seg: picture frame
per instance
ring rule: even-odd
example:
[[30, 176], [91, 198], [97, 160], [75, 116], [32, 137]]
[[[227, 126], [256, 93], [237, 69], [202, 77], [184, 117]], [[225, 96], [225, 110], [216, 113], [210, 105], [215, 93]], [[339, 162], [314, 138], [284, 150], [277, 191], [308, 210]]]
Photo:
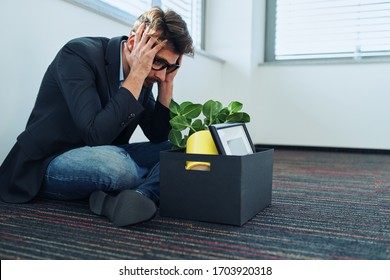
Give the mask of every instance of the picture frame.
[[244, 123], [224, 123], [220, 124], [209, 125], [209, 129], [219, 154], [224, 155], [237, 155], [241, 156], [255, 153], [256, 151], [246, 126]]

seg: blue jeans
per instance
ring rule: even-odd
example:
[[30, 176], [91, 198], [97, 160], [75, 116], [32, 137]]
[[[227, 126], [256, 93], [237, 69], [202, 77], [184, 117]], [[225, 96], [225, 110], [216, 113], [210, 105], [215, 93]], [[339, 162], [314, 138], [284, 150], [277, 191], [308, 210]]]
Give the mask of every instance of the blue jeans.
[[48, 166], [46, 172], [41, 196], [51, 198], [65, 200], [75, 200], [88, 198], [91, 193], [97, 190], [101, 190], [107, 192], [117, 193], [126, 189], [133, 189], [143, 194], [158, 203], [160, 196], [160, 191], [159, 182], [160, 178], [159, 157], [160, 151], [171, 149], [172, 145], [168, 142], [156, 143], [144, 142], [142, 143], [136, 143], [119, 146], [97, 146], [91, 147], [87, 146], [71, 150], [60, 155], [53, 159]]

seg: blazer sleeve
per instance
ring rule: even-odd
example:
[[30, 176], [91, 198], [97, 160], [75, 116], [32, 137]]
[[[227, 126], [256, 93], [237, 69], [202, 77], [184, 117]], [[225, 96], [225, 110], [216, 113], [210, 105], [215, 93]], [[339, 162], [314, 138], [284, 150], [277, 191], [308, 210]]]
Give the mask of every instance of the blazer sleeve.
[[170, 117], [170, 113], [168, 108], [167, 108], [159, 102], [155, 100], [152, 93], [150, 93], [145, 103], [145, 110], [142, 118], [140, 122], [140, 126], [143, 132], [148, 139], [152, 142], [160, 142], [168, 140], [168, 135], [171, 128], [169, 123]]
[[[118, 89], [118, 92], [113, 94], [112, 98], [108, 98], [110, 86], [106, 72], [106, 68], [104, 56], [104, 48], [88, 46], [88, 50], [80, 43], [68, 43], [60, 52], [53, 67], [53, 73], [57, 78], [58, 83], [69, 110], [71, 116], [81, 137], [86, 144], [91, 146], [111, 144], [118, 135], [133, 121], [135, 121], [145, 108], [138, 102], [130, 92], [123, 88]], [[106, 105], [101, 102], [105, 97], [107, 101]]]

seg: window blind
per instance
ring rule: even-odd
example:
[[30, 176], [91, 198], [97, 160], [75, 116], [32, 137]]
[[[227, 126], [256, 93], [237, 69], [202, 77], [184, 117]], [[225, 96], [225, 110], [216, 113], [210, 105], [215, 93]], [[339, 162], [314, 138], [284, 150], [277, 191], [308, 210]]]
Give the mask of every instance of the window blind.
[[276, 0], [274, 54], [276, 60], [344, 58], [348, 57], [356, 59], [375, 56], [390, 56], [390, 1], [364, 0]]
[[163, 10], [172, 9], [180, 15], [187, 24], [190, 33], [197, 48], [202, 48], [202, 34], [203, 0], [65, 0], [76, 4], [93, 10], [101, 14], [109, 16], [115, 19], [130, 25], [132, 25], [138, 17], [140, 15], [151, 8], [153, 6], [161, 6]]
[[99, 0], [102, 2], [106, 3], [115, 8], [133, 15], [134, 17], [138, 17], [141, 14], [146, 11], [150, 8], [152, 4], [152, 0], [130, 0], [132, 1], [124, 0]]
[[173, 10], [182, 16], [184, 21], [187, 23], [187, 26], [194, 42], [194, 44], [197, 48], [201, 48], [202, 34], [202, 1], [198, 0], [161, 0], [161, 6], [163, 10], [169, 9]]
[[160, 6], [164, 10], [170, 9], [173, 10], [179, 14], [187, 24], [187, 26], [196, 47], [200, 48], [202, 39], [202, 0], [100, 0], [106, 3], [117, 9], [131, 13], [135, 17], [137, 17], [144, 12], [148, 10], [153, 6]]

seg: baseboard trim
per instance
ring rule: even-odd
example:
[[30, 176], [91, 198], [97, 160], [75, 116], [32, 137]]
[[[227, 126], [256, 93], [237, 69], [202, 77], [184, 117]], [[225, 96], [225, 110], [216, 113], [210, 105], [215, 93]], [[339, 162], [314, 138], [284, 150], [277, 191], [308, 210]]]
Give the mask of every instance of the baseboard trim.
[[355, 153], [377, 154], [390, 154], [390, 150], [380, 149], [376, 149], [354, 148], [350, 148], [328, 147], [306, 146], [281, 145], [277, 145], [263, 144], [258, 143], [254, 145], [257, 148], [272, 148], [276, 150], [291, 150], [312, 151], [334, 152]]

